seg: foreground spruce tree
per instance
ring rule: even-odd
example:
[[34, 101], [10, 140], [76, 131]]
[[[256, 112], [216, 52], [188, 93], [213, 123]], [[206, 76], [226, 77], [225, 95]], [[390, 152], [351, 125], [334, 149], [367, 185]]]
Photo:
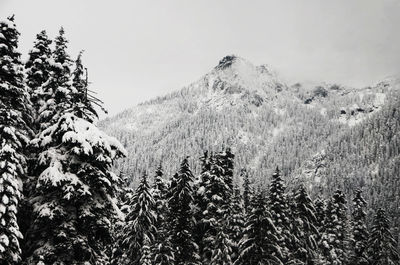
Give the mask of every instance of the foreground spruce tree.
[[34, 264], [40, 261], [46, 264], [77, 264], [81, 263], [98, 264], [108, 264], [113, 239], [111, 225], [118, 211], [115, 198], [116, 186], [119, 181], [118, 177], [110, 171], [112, 162], [125, 154], [123, 147], [117, 140], [101, 132], [93, 123], [97, 115], [92, 107], [84, 110], [89, 116], [82, 117], [74, 106], [82, 103], [82, 92], [72, 86], [70, 71], [70, 60], [66, 50], [66, 40], [62, 29], [57, 37], [49, 80], [42, 85], [42, 98], [44, 103], [38, 112], [39, 132], [35, 139], [31, 141], [32, 148], [39, 154], [31, 174], [36, 177], [34, 184], [35, 188], [29, 199], [33, 204], [33, 212], [32, 221], [27, 234], [26, 253], [28, 264]]
[[143, 174], [142, 178], [130, 203], [130, 211], [126, 217], [126, 223], [122, 231], [121, 237], [122, 244], [121, 246], [124, 250], [124, 257], [120, 260], [118, 264], [141, 264], [142, 261], [149, 259], [150, 251], [150, 246], [154, 243], [156, 229], [154, 225], [155, 224], [154, 201], [150, 192], [150, 188], [148, 184], [146, 174]]
[[192, 187], [193, 175], [190, 169], [187, 158], [181, 164], [179, 172], [173, 176], [168, 198], [169, 218], [171, 242], [174, 252], [174, 258], [175, 260], [173, 264], [179, 265], [188, 264], [198, 264], [199, 257], [198, 254], [198, 247], [193, 238], [193, 214], [192, 210], [193, 202], [193, 192]]
[[17, 213], [22, 190], [21, 181], [25, 178], [26, 170], [26, 159], [24, 155], [24, 149], [27, 145], [28, 141], [29, 129], [27, 125], [29, 117], [27, 94], [23, 84], [23, 77], [22, 66], [20, 60], [20, 55], [17, 51], [18, 38], [19, 34], [14, 23], [14, 18], [12, 17], [4, 21], [0, 21], [0, 264], [20, 264], [21, 260], [21, 251], [19, 241], [22, 237], [17, 221]]
[[368, 248], [370, 264], [375, 265], [394, 265], [399, 264], [400, 260], [399, 255], [396, 249], [396, 243], [390, 231], [389, 222], [383, 209], [378, 209], [375, 216], [370, 237], [368, 243]]
[[365, 212], [366, 202], [362, 196], [361, 190], [357, 190], [355, 196], [353, 200], [353, 204], [354, 209], [352, 213], [352, 223], [351, 221], [352, 229], [352, 253], [350, 258], [351, 264], [358, 265], [368, 265], [367, 248], [368, 239], [369, 235], [366, 225], [366, 214]]

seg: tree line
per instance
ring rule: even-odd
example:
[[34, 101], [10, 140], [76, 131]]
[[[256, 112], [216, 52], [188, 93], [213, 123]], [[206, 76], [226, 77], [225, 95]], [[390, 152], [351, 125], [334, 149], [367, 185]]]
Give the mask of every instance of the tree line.
[[348, 207], [346, 195], [340, 190], [336, 190], [329, 199], [325, 199], [319, 196], [313, 201], [309, 195], [306, 187], [302, 185], [292, 190], [286, 190], [285, 182], [278, 168], [274, 171], [269, 187], [253, 186], [245, 169], [241, 169], [241, 185], [233, 181], [234, 155], [229, 149], [209, 156], [207, 152], [200, 158], [202, 171], [196, 178], [192, 173], [187, 158], [183, 160], [177, 173], [168, 181], [163, 175], [162, 166], [157, 167], [151, 184], [146, 172], [141, 178], [135, 191], [128, 187], [120, 190], [121, 203], [127, 214], [118, 231], [112, 257], [113, 264], [279, 264], [352, 264], [399, 264], [399, 257], [396, 247], [396, 243], [391, 233], [389, 221], [383, 208], [376, 209], [372, 224], [367, 223], [365, 210], [368, 206], [362, 195], [361, 190], [355, 190], [352, 199], [352, 207]]

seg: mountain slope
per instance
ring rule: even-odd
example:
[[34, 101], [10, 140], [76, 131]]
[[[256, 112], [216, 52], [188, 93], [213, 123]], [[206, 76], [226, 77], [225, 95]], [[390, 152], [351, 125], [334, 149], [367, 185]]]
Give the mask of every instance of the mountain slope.
[[385, 104], [387, 94], [393, 90], [397, 90], [398, 84], [396, 80], [387, 80], [373, 87], [358, 89], [326, 84], [321, 84], [317, 86], [287, 85], [267, 66], [255, 66], [246, 60], [236, 56], [225, 56], [217, 66], [199, 80], [176, 92], [144, 103], [105, 120], [100, 125], [103, 129], [119, 138], [129, 151], [129, 157], [118, 166], [124, 171], [131, 172], [136, 178], [141, 170], [151, 170], [162, 161], [167, 172], [171, 174], [184, 156], [189, 155], [195, 158], [199, 157], [204, 150], [218, 151], [224, 146], [231, 146], [236, 154], [237, 169], [244, 166], [253, 171], [256, 179], [263, 180], [269, 175], [269, 170], [278, 164], [288, 175], [303, 164], [302, 163], [325, 148], [330, 138], [337, 138], [339, 132], [348, 130], [372, 116]]

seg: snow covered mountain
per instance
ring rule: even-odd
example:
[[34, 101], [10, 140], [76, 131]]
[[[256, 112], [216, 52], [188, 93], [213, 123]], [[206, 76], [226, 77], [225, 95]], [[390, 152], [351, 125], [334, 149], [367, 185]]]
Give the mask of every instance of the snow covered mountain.
[[305, 85], [299, 84], [289, 86], [282, 81], [277, 74], [266, 65], [256, 66], [244, 59], [236, 56], [225, 56], [216, 67], [197, 81], [173, 93], [141, 104], [105, 120], [101, 124], [104, 130], [117, 137], [125, 144], [130, 156], [118, 166], [124, 171], [133, 172], [135, 176], [142, 170], [151, 170], [162, 161], [167, 172], [172, 173], [182, 157], [188, 155], [197, 158], [205, 150], [219, 151], [223, 146], [231, 146], [236, 154], [237, 168], [245, 166], [260, 176], [262, 169], [269, 170], [279, 164], [287, 175], [299, 167], [307, 159], [324, 149], [328, 139], [334, 137], [371, 117], [384, 106], [391, 91], [397, 91], [400, 83], [395, 79], [386, 80], [374, 86], [361, 89], [350, 88], [334, 84]]
[[236, 56], [226, 56], [208, 73], [195, 82], [177, 91], [141, 104], [102, 121], [99, 125], [108, 133], [118, 138], [128, 150], [128, 157], [116, 165], [124, 174], [130, 174], [134, 184], [144, 170], [151, 174], [161, 162], [168, 177], [175, 173], [182, 158], [189, 156], [195, 173], [199, 173], [200, 165], [198, 159], [205, 150], [216, 152], [229, 146], [235, 154], [235, 177], [239, 180], [239, 170], [245, 166], [256, 185], [267, 185], [273, 170], [277, 165], [281, 168], [290, 187], [303, 182], [315, 193], [331, 194], [337, 187], [351, 195], [355, 189], [362, 188], [368, 192], [368, 200], [373, 208], [383, 206], [388, 209], [396, 227], [400, 227], [399, 195], [400, 153], [400, 79], [390, 78], [370, 87], [355, 88], [332, 84], [301, 84], [287, 85], [268, 65], [256, 66], [244, 59]]

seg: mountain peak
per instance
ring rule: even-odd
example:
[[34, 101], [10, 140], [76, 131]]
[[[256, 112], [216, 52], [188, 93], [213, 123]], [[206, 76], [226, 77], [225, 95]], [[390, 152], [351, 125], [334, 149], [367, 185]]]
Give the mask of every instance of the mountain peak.
[[215, 68], [217, 69], [221, 69], [222, 70], [227, 68], [231, 66], [239, 59], [239, 57], [235, 55], [227, 55], [220, 60], [218, 64]]
[[267, 65], [256, 66], [249, 61], [236, 55], [227, 55], [221, 59], [216, 67], [205, 77], [209, 80], [208, 85], [214, 89], [217, 88], [221, 90], [237, 91], [243, 89], [257, 91], [269, 94], [273, 91], [276, 91], [276, 87], [284, 87], [283, 82], [280, 81], [275, 72]]

